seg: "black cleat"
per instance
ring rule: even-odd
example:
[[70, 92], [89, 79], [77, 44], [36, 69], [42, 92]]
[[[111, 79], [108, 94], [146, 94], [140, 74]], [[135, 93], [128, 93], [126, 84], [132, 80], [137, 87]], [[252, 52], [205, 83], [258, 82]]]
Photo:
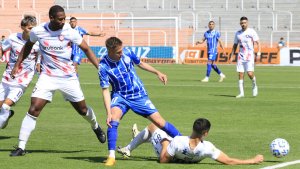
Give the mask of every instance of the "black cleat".
[[102, 132], [104, 131], [100, 128], [99, 124], [98, 126], [95, 130], [94, 128], [93, 130], [95, 133], [98, 139], [101, 143], [105, 143], [106, 141], [106, 137], [105, 132]]
[[14, 113], [14, 111], [12, 110], [10, 110], [10, 114], [8, 118], [2, 128], [3, 129], [5, 129], [7, 127], [9, 119], [12, 117], [13, 117]]
[[11, 151], [10, 157], [11, 155], [11, 157], [18, 156], [24, 156], [26, 154], [25, 150], [23, 150], [20, 148], [16, 148], [15, 150]]

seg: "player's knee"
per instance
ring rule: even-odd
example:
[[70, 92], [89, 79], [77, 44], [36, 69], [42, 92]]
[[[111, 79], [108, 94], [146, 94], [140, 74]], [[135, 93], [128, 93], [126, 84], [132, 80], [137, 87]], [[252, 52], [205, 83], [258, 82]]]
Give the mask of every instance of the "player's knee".
[[30, 116], [38, 117], [40, 113], [41, 110], [37, 107], [35, 106], [30, 106], [29, 111], [28, 109], [28, 114], [32, 115]]

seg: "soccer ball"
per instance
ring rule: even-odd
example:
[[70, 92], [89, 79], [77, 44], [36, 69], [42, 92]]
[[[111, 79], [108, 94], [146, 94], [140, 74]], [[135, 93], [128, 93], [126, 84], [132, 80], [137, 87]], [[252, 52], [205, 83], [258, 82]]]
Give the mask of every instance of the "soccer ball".
[[280, 138], [277, 138], [271, 142], [270, 147], [271, 152], [275, 157], [280, 158], [287, 155], [289, 152], [290, 147], [288, 142], [284, 139]]

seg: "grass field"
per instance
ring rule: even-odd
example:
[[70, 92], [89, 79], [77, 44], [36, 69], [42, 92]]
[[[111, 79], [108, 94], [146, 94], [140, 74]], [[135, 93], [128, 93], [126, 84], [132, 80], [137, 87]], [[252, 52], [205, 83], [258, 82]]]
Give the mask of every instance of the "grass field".
[[[153, 65], [157, 68], [168, 75], [168, 85], [164, 86], [158, 81], [156, 76], [138, 69], [138, 73], [143, 81], [153, 102], [164, 118], [172, 123], [185, 135], [190, 135], [193, 121], [199, 117], [208, 118], [212, 124], [210, 134], [206, 140], [213, 142], [217, 147], [232, 157], [249, 158], [259, 153], [265, 155], [265, 162], [260, 165], [234, 166], [223, 166], [207, 158], [198, 164], [158, 164], [151, 144], [145, 144], [132, 152], [132, 159], [124, 160], [117, 154], [117, 164], [113, 168], [175, 168], [203, 168], [207, 169], [228, 168], [243, 168], [254, 169], [300, 159], [300, 111], [299, 107], [300, 95], [300, 88], [299, 67], [272, 67], [256, 66], [256, 75], [259, 88], [259, 94], [257, 98], [252, 97], [251, 83], [249, 79], [245, 78], [245, 98], [241, 99], [234, 98], [238, 93], [236, 66], [220, 66], [227, 77], [223, 83], [219, 83], [217, 75], [213, 72], [209, 83], [201, 83], [200, 81], [205, 75], [206, 66], [176, 65]], [[16, 113], [5, 130], [0, 130], [0, 169], [10, 169], [14, 168], [23, 169], [92, 169], [105, 168], [102, 162], [107, 157], [107, 144], [100, 145], [90, 127], [72, 108], [70, 104], [64, 101], [60, 93], [56, 93], [52, 103], [47, 105], [38, 119], [36, 129], [32, 134], [27, 145], [28, 154], [23, 157], [9, 158], [9, 153], [18, 142], [18, 136], [22, 120], [29, 106], [30, 96], [33, 87], [36, 80], [35, 79], [23, 97], [13, 109]], [[87, 103], [92, 106], [97, 115], [98, 121], [106, 129], [105, 121], [106, 117], [96, 70], [91, 65], [83, 64], [80, 68], [80, 79]], [[131, 139], [131, 125], [136, 122], [141, 130], [148, 124], [148, 120], [136, 115], [130, 111], [122, 120], [119, 129], [119, 137], [117, 145], [126, 145]], [[269, 150], [269, 145], [274, 138], [285, 138], [290, 144], [291, 150], [287, 157], [279, 159], [272, 156]], [[300, 168], [299, 164], [285, 167], [291, 169]], [[0, 71], [4, 71], [4, 64], [0, 64]]]

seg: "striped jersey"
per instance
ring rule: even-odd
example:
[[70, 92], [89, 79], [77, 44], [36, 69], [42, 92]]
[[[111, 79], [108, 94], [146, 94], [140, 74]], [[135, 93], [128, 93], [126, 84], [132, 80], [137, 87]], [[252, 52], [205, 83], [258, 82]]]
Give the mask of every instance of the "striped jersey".
[[175, 158], [175, 161], [182, 162], [192, 163], [196, 163], [199, 162], [205, 158], [210, 158], [214, 160], [216, 160], [219, 156], [221, 152], [221, 151], [214, 146], [211, 142], [207, 141], [205, 141], [199, 142], [197, 146], [193, 149], [190, 148], [189, 142], [190, 138], [187, 136], [177, 136], [173, 138], [173, 139], [170, 143], [167, 148], [167, 151], [169, 155]]
[[218, 31], [214, 30], [209, 30], [205, 32], [204, 35], [205, 40], [206, 38], [207, 44], [207, 49], [209, 54], [215, 54], [217, 53], [218, 41], [219, 37], [220, 39], [220, 33]]
[[49, 21], [33, 28], [30, 35], [30, 41], [34, 43], [38, 41], [42, 57], [41, 58], [41, 68], [42, 66], [41, 74], [45, 74], [52, 77], [75, 78], [77, 78], [75, 69], [73, 63], [71, 59], [71, 51], [72, 53], [71, 43], [79, 45], [81, 44], [83, 39], [76, 30], [72, 29], [69, 24], [64, 24], [63, 28], [57, 31], [53, 31], [49, 29]]
[[238, 57], [238, 61], [243, 61], [241, 62], [250, 61], [254, 61], [254, 42], [259, 40], [259, 38], [256, 32], [256, 31], [251, 28], [247, 28], [244, 32], [241, 28], [241, 30], [237, 31], [235, 35], [234, 44], [238, 44], [240, 48], [239, 51]]
[[[72, 44], [72, 55], [75, 56], [81, 55], [83, 53], [82, 51], [77, 44], [73, 43]], [[85, 29], [79, 26], [76, 26], [76, 27], [72, 29], [76, 30], [81, 36], [82, 37], [84, 36], [82, 35], [87, 35], [88, 31]]]
[[135, 55], [133, 51], [132, 51], [127, 48], [123, 48], [123, 53], [120, 60], [118, 61], [111, 60], [108, 54], [105, 54], [99, 64], [99, 69], [98, 76], [99, 74], [100, 84], [101, 88], [108, 88], [111, 84], [113, 93], [117, 93], [126, 99], [133, 99], [145, 96], [147, 93], [142, 82], [138, 76], [135, 70], [134, 65], [140, 64], [140, 58]]
[[10, 54], [6, 69], [3, 74], [2, 81], [2, 83], [4, 83], [15, 86], [21, 85], [22, 86], [27, 87], [31, 81], [34, 75], [35, 69], [36, 58], [37, 58], [39, 51], [38, 43], [35, 44], [27, 58], [20, 64], [19, 70], [16, 74], [14, 79], [13, 80], [10, 76], [11, 72], [14, 67], [15, 63], [17, 62], [18, 56], [21, 51], [21, 50], [26, 42], [27, 41], [22, 38], [22, 33], [15, 33], [10, 35], [8, 39], [2, 44], [2, 48], [4, 52], [10, 50]]

